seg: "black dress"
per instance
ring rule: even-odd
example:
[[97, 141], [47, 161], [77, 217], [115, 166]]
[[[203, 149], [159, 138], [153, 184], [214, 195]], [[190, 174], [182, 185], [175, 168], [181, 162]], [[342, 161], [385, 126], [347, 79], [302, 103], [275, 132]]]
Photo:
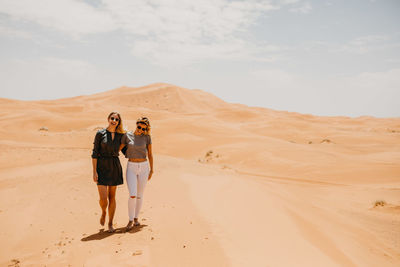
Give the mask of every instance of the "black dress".
[[105, 129], [97, 131], [94, 141], [94, 145], [93, 150], [91, 157], [93, 158], [97, 158], [97, 166], [98, 180], [97, 184], [100, 185], [114, 186], [118, 185], [123, 184], [123, 180], [122, 169], [119, 158], [119, 149], [121, 142], [122, 134], [116, 132], [112, 140], [112, 133]]

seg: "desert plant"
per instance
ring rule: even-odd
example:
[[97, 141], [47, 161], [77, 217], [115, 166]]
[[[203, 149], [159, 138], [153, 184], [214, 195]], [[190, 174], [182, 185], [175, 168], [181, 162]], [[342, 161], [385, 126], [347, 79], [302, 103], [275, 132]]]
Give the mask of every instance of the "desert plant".
[[376, 200], [374, 204], [374, 207], [383, 206], [387, 205], [385, 204], [387, 203], [383, 200]]

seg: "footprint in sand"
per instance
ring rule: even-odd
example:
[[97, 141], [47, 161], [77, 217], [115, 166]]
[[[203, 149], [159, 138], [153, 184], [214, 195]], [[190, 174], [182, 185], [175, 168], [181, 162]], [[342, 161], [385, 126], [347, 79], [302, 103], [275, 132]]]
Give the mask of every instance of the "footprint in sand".
[[12, 259], [10, 264], [7, 266], [18, 267], [20, 266], [20, 261], [17, 259]]

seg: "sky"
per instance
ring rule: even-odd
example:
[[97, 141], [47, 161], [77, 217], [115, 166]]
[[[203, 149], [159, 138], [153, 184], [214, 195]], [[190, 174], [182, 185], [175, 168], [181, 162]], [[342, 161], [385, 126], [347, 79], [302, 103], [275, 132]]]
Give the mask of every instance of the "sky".
[[53, 99], [97, 93], [124, 86], [137, 87], [160, 82], [168, 83], [191, 89], [200, 89], [213, 94], [228, 102], [324, 116], [351, 116], [400, 117], [400, 0], [392, 0], [209, 0], [0, 0], [0, 97], [25, 100]]

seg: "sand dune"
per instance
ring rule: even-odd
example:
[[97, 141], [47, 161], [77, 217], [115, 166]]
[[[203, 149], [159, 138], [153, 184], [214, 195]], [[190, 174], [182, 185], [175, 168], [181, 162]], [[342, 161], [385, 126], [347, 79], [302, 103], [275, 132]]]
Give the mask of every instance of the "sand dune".
[[[49, 101], [22, 101], [0, 98], [0, 215], [1, 237], [0, 266], [274, 266], [400, 266], [400, 118], [348, 117], [322, 117], [228, 103], [202, 90], [191, 90], [168, 84], [159, 83], [137, 88], [123, 87], [97, 94]], [[106, 126], [106, 117], [112, 109], [121, 112], [126, 128], [133, 129], [137, 117], [147, 115], [152, 123], [152, 134], [155, 159], [155, 173], [145, 192], [145, 201], [142, 213], [142, 226], [131, 233], [123, 233], [122, 228], [127, 222], [127, 190], [125, 184], [119, 187], [117, 194], [116, 226], [119, 230], [114, 234], [105, 233], [98, 224], [99, 210], [97, 189], [91, 178], [91, 165], [90, 154], [94, 135], [97, 129]], [[124, 169], [127, 161], [121, 156]], [[374, 205], [381, 200], [384, 205]]]

